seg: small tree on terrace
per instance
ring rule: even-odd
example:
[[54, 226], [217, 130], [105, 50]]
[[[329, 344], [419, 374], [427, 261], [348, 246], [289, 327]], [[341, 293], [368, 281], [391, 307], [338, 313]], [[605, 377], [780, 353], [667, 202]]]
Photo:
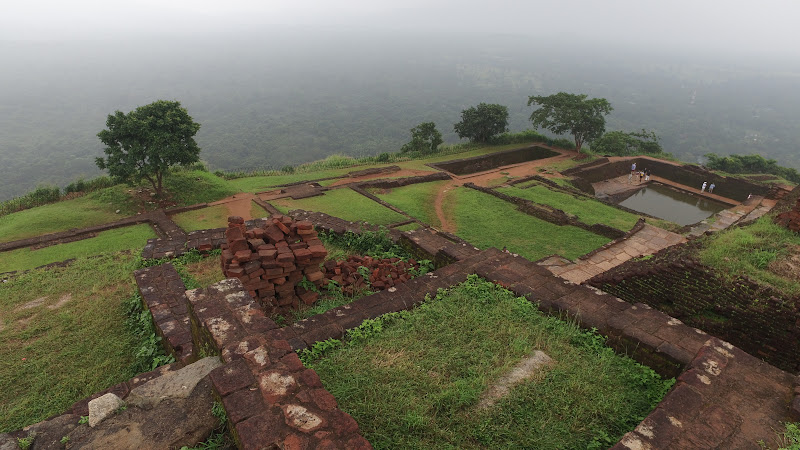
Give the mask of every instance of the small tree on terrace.
[[127, 114], [118, 111], [108, 116], [106, 124], [107, 128], [96, 134], [105, 146], [104, 152], [107, 158], [96, 158], [96, 164], [101, 169], [107, 169], [112, 177], [131, 183], [147, 180], [153, 187], [157, 196], [161, 196], [163, 189], [163, 177], [173, 165], [186, 165], [199, 161], [200, 150], [193, 138], [200, 127], [177, 101], [159, 100], [148, 105], [139, 107]]
[[422, 123], [410, 130], [412, 137], [411, 141], [405, 144], [401, 149], [402, 153], [417, 151], [423, 153], [432, 153], [436, 151], [438, 147], [443, 141], [441, 133], [437, 130], [434, 122], [425, 122], [427, 123]]
[[599, 98], [587, 100], [587, 94], [571, 94], [563, 92], [548, 96], [529, 96], [528, 106], [535, 104], [541, 106], [531, 114], [530, 119], [535, 127], [544, 128], [556, 134], [563, 134], [568, 132], [574, 136], [576, 149], [580, 151], [583, 143], [591, 141], [601, 136], [605, 130], [605, 115], [609, 114], [613, 109], [607, 99]]
[[470, 141], [484, 143], [494, 136], [507, 131], [508, 123], [508, 107], [497, 104], [491, 104], [481, 103], [475, 107], [471, 107], [462, 111], [461, 115], [462, 119], [461, 122], [454, 124], [454, 130], [460, 138], [468, 138]]

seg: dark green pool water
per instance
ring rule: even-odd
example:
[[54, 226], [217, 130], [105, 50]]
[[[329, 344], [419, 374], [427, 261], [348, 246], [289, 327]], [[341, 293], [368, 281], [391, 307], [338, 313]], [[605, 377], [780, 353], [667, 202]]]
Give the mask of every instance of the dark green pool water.
[[680, 225], [687, 225], [699, 222], [724, 209], [728, 208], [728, 205], [707, 198], [677, 190], [664, 185], [651, 183], [640, 190], [635, 194], [619, 204], [628, 208], [660, 218], [674, 222]]

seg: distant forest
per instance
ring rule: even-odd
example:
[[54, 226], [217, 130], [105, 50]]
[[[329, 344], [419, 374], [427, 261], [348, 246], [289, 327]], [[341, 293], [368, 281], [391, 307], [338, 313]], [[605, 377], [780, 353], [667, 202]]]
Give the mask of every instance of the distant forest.
[[788, 167], [800, 168], [800, 73], [774, 68], [750, 60], [743, 62], [717, 61], [699, 56], [661, 54], [623, 49], [561, 46], [556, 42], [516, 36], [440, 35], [417, 36], [265, 32], [237, 38], [222, 36], [170, 41], [104, 42], [0, 42], [4, 65], [0, 80], [0, 200], [21, 195], [43, 183], [63, 186], [80, 176], [91, 177], [100, 174], [93, 160], [103, 152], [96, 133], [105, 127], [106, 116], [116, 110], [128, 111], [158, 99], [179, 100], [202, 127], [197, 137], [202, 157], [213, 169], [278, 168], [341, 153], [357, 156], [398, 150], [410, 137], [409, 129], [423, 122], [434, 121], [448, 143], [459, 142], [452, 128], [463, 109], [484, 102], [508, 106], [511, 132], [530, 128], [528, 97], [564, 91], [608, 98], [615, 110], [607, 117], [609, 130], [653, 130], [662, 138], [663, 149], [684, 160], [699, 163], [706, 152], [720, 155], [758, 153]]

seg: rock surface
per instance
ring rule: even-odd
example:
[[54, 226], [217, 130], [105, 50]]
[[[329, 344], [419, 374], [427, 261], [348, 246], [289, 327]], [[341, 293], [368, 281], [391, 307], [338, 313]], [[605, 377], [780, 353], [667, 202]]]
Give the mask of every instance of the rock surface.
[[89, 402], [89, 426], [93, 428], [105, 419], [111, 415], [124, 404], [123, 399], [112, 393], [108, 393]]
[[218, 357], [207, 357], [181, 369], [161, 376], [132, 389], [126, 400], [129, 405], [147, 409], [152, 408], [167, 399], [176, 399], [187, 398], [199, 382], [212, 370], [222, 364]]
[[131, 407], [107, 419], [94, 428], [79, 426], [69, 435], [70, 449], [99, 449], [112, 448], [116, 450], [133, 449], [169, 449], [195, 445], [205, 440], [218, 425], [218, 421], [211, 413], [213, 401], [210, 382], [207, 377], [198, 383], [186, 398], [166, 398], [149, 410]]

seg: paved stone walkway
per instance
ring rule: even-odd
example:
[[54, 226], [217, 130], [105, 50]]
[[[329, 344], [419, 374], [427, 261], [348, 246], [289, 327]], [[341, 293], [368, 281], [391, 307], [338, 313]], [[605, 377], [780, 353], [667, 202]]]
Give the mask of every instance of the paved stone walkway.
[[558, 257], [551, 257], [541, 263], [552, 273], [575, 284], [579, 284], [597, 275], [621, 264], [632, 258], [652, 254], [664, 248], [687, 241], [684, 237], [678, 234], [667, 231], [660, 228], [645, 224], [642, 229], [626, 239], [614, 243], [605, 249], [594, 254], [585, 259], [580, 259], [575, 262], [566, 263], [564, 258]]

